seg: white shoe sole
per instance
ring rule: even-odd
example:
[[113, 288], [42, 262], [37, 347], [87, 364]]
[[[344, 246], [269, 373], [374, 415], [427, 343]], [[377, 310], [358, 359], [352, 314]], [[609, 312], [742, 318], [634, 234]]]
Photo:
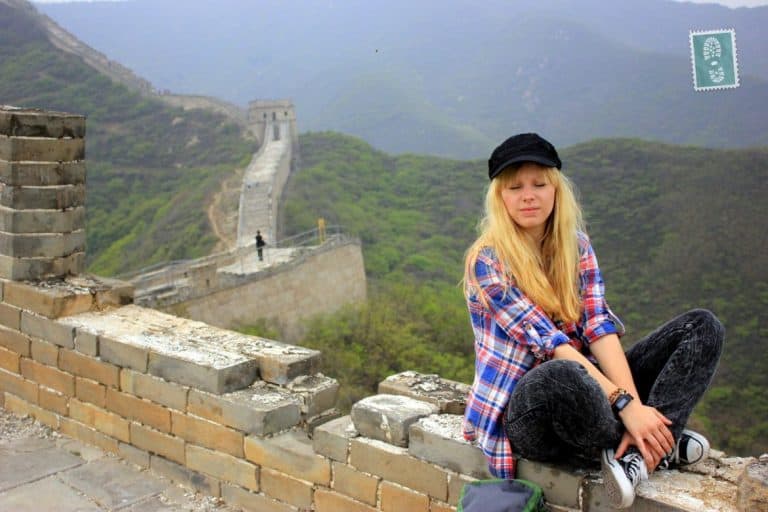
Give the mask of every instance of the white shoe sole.
[[612, 506], [619, 509], [627, 508], [631, 506], [634, 500], [635, 494], [634, 488], [627, 478], [621, 466], [614, 458], [614, 450], [603, 450], [602, 455], [602, 474], [606, 493]]

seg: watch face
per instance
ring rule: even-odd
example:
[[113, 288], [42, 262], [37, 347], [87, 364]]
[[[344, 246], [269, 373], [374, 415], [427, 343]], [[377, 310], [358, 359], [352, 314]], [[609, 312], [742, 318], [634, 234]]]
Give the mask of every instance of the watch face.
[[614, 404], [614, 408], [615, 407], [617, 411], [621, 411], [632, 399], [631, 395], [625, 394], [624, 394], [619, 396]]

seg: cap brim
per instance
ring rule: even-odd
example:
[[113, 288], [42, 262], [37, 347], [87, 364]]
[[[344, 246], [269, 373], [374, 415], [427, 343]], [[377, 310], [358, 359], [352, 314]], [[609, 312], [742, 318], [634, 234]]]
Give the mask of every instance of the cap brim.
[[557, 162], [539, 155], [521, 155], [511, 159], [496, 167], [494, 171], [489, 175], [490, 179], [494, 178], [504, 170], [510, 166], [518, 163], [529, 162], [537, 163], [547, 167], [560, 168]]

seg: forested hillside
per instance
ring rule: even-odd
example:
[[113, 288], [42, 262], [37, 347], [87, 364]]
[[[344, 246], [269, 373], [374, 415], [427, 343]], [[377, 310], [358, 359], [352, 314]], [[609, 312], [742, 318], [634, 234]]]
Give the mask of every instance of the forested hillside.
[[223, 178], [247, 162], [255, 144], [242, 138], [241, 128], [222, 116], [199, 110], [187, 111], [171, 108], [156, 100], [144, 98], [113, 82], [84, 64], [80, 59], [57, 49], [50, 44], [34, 11], [14, 8], [0, 1], [0, 104], [65, 111], [87, 116], [87, 251], [89, 271], [104, 275], [141, 267], [156, 262], [207, 254], [215, 242], [205, 212], [206, 202]]
[[[719, 448], [738, 453], [762, 453], [768, 449], [768, 402], [764, 390], [768, 384], [765, 350], [768, 343], [768, 231], [764, 228], [768, 215], [768, 149], [716, 150], [665, 145], [629, 139], [604, 139], [562, 150], [565, 169], [580, 189], [591, 238], [601, 262], [610, 303], [629, 329], [624, 343], [630, 344], [656, 325], [689, 308], [704, 307], [716, 312], [728, 329], [727, 346], [715, 383], [695, 419], [698, 427], [706, 430]], [[466, 381], [472, 377], [472, 338], [460, 288], [463, 252], [473, 239], [487, 180], [485, 161], [464, 162], [410, 155], [396, 157], [377, 151], [362, 141], [333, 133], [312, 133], [300, 138], [302, 169], [289, 180], [283, 212], [284, 231], [288, 234], [313, 227], [317, 216], [342, 225], [363, 239], [365, 259], [373, 290], [371, 304], [316, 320], [303, 343], [323, 348], [328, 371], [353, 384], [350, 393], [367, 394], [378, 381], [393, 372], [412, 368]]]

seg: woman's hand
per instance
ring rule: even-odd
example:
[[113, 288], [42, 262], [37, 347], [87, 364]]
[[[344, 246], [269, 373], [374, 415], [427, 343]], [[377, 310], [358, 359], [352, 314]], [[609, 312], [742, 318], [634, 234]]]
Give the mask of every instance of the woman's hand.
[[637, 401], [632, 401], [618, 414], [626, 429], [616, 453], [617, 459], [623, 455], [629, 446], [633, 445], [637, 447], [644, 459], [648, 470], [652, 472], [663, 458], [671, 452], [674, 446], [674, 438], [668, 427], [672, 422], [653, 407], [644, 405]]

